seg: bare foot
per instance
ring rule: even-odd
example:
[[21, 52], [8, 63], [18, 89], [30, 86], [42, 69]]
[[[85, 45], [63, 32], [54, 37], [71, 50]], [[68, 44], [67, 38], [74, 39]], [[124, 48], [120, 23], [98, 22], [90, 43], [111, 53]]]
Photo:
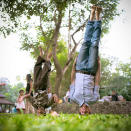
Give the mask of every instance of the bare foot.
[[39, 46], [40, 55], [42, 58], [43, 54], [43, 50], [41, 46]]
[[100, 14], [102, 10], [102, 8], [98, 6], [96, 6], [96, 7], [96, 12], [97, 10]]
[[52, 56], [52, 52], [49, 52], [47, 56], [47, 61], [51, 61], [50, 60]]
[[94, 19], [95, 12], [96, 8], [96, 6], [92, 6], [91, 8], [90, 21], [93, 21]]
[[93, 12], [94, 11], [95, 11], [97, 6], [94, 5], [91, 7]]
[[100, 20], [100, 13], [102, 12], [102, 8], [100, 7], [96, 7], [96, 20]]

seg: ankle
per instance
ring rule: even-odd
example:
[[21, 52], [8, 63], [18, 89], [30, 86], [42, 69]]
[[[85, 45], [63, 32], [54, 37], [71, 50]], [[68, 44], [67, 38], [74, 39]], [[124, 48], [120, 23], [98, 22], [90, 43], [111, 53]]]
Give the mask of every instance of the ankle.
[[100, 19], [100, 12], [98, 11], [96, 11], [96, 20], [99, 21]]
[[90, 17], [90, 21], [93, 21], [94, 20], [95, 12], [93, 13], [91, 13]]

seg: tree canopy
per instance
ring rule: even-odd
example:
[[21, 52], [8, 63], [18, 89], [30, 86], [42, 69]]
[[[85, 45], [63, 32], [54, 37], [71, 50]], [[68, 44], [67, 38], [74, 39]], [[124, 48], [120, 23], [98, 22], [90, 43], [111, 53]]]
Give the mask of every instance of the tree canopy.
[[12, 0], [10, 1], [6, 0], [2, 0], [1, 3], [2, 8], [1, 13], [0, 15], [2, 20], [4, 23], [5, 24], [1, 25], [1, 30], [0, 30], [5, 36], [10, 34], [12, 32], [16, 31], [16, 29], [23, 22], [19, 20], [22, 16], [26, 16], [30, 20], [32, 16], [36, 16], [41, 17], [42, 23], [43, 25], [43, 22], [45, 26], [44, 30], [49, 31], [49, 30], [52, 26], [53, 29], [55, 25], [54, 21], [57, 21], [58, 16], [58, 12], [61, 12], [63, 17], [62, 26], [68, 26], [68, 12], [70, 6], [71, 18], [71, 29], [75, 29], [73, 28], [77, 26], [79, 27], [83, 22], [87, 21], [87, 19], [89, 15], [90, 14], [86, 13], [90, 11], [90, 6], [93, 5], [98, 5], [102, 7], [103, 9], [103, 14], [102, 18], [103, 22], [103, 30], [105, 34], [108, 31], [109, 27], [109, 25], [108, 27], [110, 21], [113, 20], [114, 16], [118, 15], [117, 8], [116, 8], [119, 2], [119, 0], [105, 0], [107, 1], [101, 0], [60, 0], [62, 1], [56, 0]]

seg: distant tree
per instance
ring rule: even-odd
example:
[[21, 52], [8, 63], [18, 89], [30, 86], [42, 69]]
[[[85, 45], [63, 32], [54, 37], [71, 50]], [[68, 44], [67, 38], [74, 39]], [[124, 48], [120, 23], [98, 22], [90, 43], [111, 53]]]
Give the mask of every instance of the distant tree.
[[17, 84], [13, 86], [8, 84], [3, 88], [2, 89], [0, 92], [2, 94], [6, 96], [8, 100], [9, 100], [15, 103], [19, 94], [19, 90], [21, 89], [25, 90], [24, 85], [24, 84], [20, 82], [18, 83]]
[[116, 73], [113, 75], [111, 83], [117, 88], [117, 91], [119, 94], [125, 96], [123, 97], [127, 99], [125, 100], [131, 101], [131, 61], [128, 63], [124, 63], [120, 62], [116, 68]]
[[[101, 87], [105, 87], [103, 88], [102, 88], [100, 92], [101, 92], [101, 96], [107, 95], [111, 95], [111, 91], [114, 90], [120, 95], [125, 96], [123, 97], [127, 100], [131, 100], [131, 63], [123, 63], [118, 61], [118, 62], [115, 69], [114, 70], [116, 71], [112, 72], [111, 69], [111, 64], [112, 66], [114, 62], [112, 59], [112, 63], [110, 59], [108, 59], [104, 60], [105, 61], [109, 61], [107, 62], [103, 62], [105, 63], [107, 64], [102, 64], [102, 72]], [[103, 61], [103, 58], [102, 60]]]
[[101, 82], [100, 84], [103, 88], [104, 87], [108, 86], [110, 81], [112, 72], [113, 58], [107, 58], [101, 57]]
[[21, 80], [21, 78], [18, 74], [18, 76], [16, 76], [16, 80], [19, 81]]

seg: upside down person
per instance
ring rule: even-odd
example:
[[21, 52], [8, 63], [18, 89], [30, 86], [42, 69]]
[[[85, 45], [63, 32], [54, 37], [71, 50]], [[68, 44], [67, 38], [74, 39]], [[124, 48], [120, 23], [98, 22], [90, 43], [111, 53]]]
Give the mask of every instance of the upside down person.
[[34, 92], [35, 92], [33, 97], [32, 98], [32, 104], [35, 108], [37, 110], [37, 114], [46, 114], [45, 109], [46, 108], [50, 106], [54, 103], [58, 103], [57, 95], [53, 94], [51, 98], [49, 100], [48, 96], [49, 80], [49, 76], [51, 69], [51, 64], [50, 60], [52, 56], [52, 53], [48, 53], [46, 59], [43, 58], [43, 52], [41, 47], [39, 47], [40, 55], [38, 58], [34, 68], [34, 83], [33, 88], [34, 86]]
[[[70, 99], [80, 105], [79, 112], [82, 116], [83, 115], [87, 113], [91, 114], [91, 111], [89, 107], [89, 104], [98, 100], [99, 98], [99, 91], [100, 73], [100, 59], [98, 55], [99, 44], [101, 32], [101, 27], [100, 14], [102, 10], [102, 7], [92, 6], [91, 15], [90, 14], [90, 19], [87, 24], [83, 43], [77, 58], [76, 59], [76, 63], [74, 62], [73, 68], [71, 76], [70, 96]], [[96, 21], [94, 21], [94, 18], [96, 14]]]

